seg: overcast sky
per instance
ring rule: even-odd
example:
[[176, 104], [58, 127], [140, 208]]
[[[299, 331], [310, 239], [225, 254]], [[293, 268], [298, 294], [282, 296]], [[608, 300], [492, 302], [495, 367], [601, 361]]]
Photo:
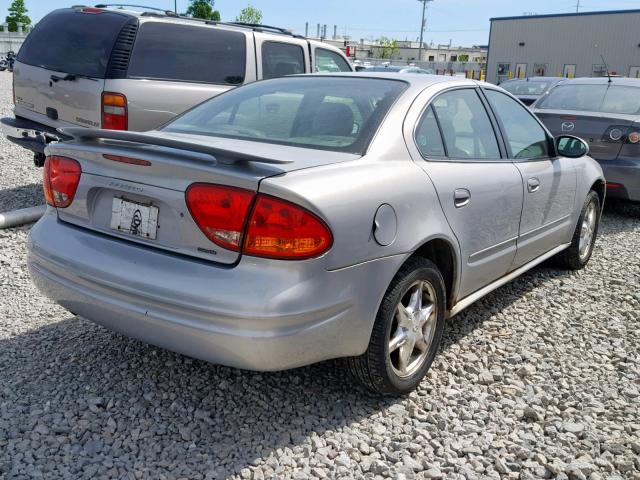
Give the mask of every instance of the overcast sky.
[[[304, 33], [305, 21], [310, 23], [310, 35], [315, 35], [317, 23], [327, 24], [327, 34], [332, 35], [334, 25], [338, 25], [338, 34], [348, 34], [354, 39], [384, 36], [400, 39], [414, 39], [419, 36], [421, 5], [417, 0], [252, 0], [216, 0], [216, 8], [221, 11], [223, 20], [234, 20], [240, 9], [250, 3], [263, 11], [264, 15], [263, 23], [290, 28], [299, 33]], [[493, 17], [520, 15], [526, 12], [542, 14], [576, 12], [576, 0], [435, 0], [429, 4], [425, 42], [447, 43], [451, 40], [456, 45], [487, 44], [489, 32], [489, 19]], [[614, 10], [640, 8], [640, 0], [581, 0], [582, 12], [600, 10]], [[25, 0], [32, 21], [37, 21], [52, 9], [78, 4], [81, 0], [72, 1], [54, 0]], [[174, 0], [129, 0], [129, 2], [173, 10]], [[178, 11], [185, 12], [189, 0], [178, 0]], [[3, 0], [3, 8], [9, 5], [10, 0]], [[7, 11], [0, 11], [0, 15], [5, 16]]]

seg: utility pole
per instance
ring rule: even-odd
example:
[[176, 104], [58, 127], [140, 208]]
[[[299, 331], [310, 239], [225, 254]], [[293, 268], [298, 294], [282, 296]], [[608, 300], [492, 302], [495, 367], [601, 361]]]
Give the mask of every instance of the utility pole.
[[174, 0], [174, 11], [177, 15], [177, 0]]
[[580, 0], [577, 0], [576, 9], [576, 13], [579, 13], [580, 7], [581, 9]]
[[420, 41], [419, 46], [418, 61], [422, 61], [423, 36], [424, 31], [425, 27], [425, 16], [427, 7], [427, 3], [435, 0], [417, 0], [423, 4], [422, 13], [421, 27], [420, 34]]

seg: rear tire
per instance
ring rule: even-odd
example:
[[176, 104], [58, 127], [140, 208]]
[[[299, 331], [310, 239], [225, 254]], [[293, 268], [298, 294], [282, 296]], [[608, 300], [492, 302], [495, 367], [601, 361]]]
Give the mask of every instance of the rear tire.
[[591, 258], [597, 235], [601, 212], [601, 206], [600, 199], [597, 193], [592, 190], [588, 194], [582, 209], [570, 246], [565, 250], [557, 255], [556, 259], [559, 266], [566, 269], [577, 270], [584, 268]]
[[367, 351], [361, 356], [347, 359], [348, 366], [353, 376], [368, 389], [376, 393], [386, 395], [401, 395], [413, 391], [425, 376], [437, 352], [442, 336], [445, 321], [446, 293], [443, 277], [433, 262], [423, 258], [411, 258], [400, 269], [389, 286], [377, 314]]

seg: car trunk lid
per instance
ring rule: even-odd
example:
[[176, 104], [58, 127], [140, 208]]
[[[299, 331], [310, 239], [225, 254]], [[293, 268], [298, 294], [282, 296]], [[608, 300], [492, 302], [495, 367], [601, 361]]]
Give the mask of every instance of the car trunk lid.
[[573, 135], [583, 139], [589, 144], [591, 156], [598, 160], [612, 160], [616, 159], [623, 145], [622, 138], [628, 134], [633, 122], [633, 117], [622, 115], [611, 116], [601, 113], [596, 113], [544, 110], [535, 110], [536, 114], [544, 123], [554, 136], [565, 135]]
[[[290, 147], [238, 140], [206, 137], [193, 135], [152, 132], [145, 133], [98, 131], [76, 128], [64, 132], [76, 137], [76, 141], [51, 144], [46, 154], [63, 156], [77, 160], [82, 167], [82, 174], [73, 202], [68, 208], [58, 209], [59, 220], [127, 241], [224, 264], [235, 264], [241, 253], [214, 244], [203, 233], [191, 215], [185, 197], [186, 190], [193, 183], [207, 183], [232, 187], [257, 192], [262, 179], [298, 169], [358, 159], [358, 155]], [[131, 233], [134, 218], [130, 214], [140, 209], [140, 220], [147, 226]]]

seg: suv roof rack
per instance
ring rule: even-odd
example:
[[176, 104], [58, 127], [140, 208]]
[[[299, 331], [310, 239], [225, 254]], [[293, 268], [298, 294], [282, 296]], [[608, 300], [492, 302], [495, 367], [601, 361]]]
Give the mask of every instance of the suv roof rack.
[[[222, 25], [250, 29], [254, 31], [280, 34], [290, 36], [296, 38], [300, 38], [307, 39], [303, 35], [295, 34], [290, 30], [283, 28], [274, 26], [251, 23], [239, 22], [226, 22], [196, 18], [178, 14], [171, 10], [167, 10], [148, 6], [133, 4], [96, 4], [93, 8], [122, 7], [133, 7], [148, 10], [139, 14], [142, 16], [162, 16], [204, 23], [214, 25]], [[84, 5], [75, 5], [71, 8], [78, 8], [85, 7]]]
[[291, 36], [293, 37], [304, 38], [303, 36], [295, 34], [290, 30], [279, 27], [272, 26], [252, 23], [240, 22], [224, 22], [225, 25], [235, 26], [243, 28], [247, 28], [251, 29], [255, 31], [264, 31], [274, 33], [278, 33]]
[[168, 16], [178, 16], [174, 12], [170, 10], [160, 9], [155, 7], [151, 7], [142, 5], [132, 4], [121, 4], [97, 4], [93, 7], [97, 8], [118, 7], [132, 7], [160, 12], [161, 12]]

